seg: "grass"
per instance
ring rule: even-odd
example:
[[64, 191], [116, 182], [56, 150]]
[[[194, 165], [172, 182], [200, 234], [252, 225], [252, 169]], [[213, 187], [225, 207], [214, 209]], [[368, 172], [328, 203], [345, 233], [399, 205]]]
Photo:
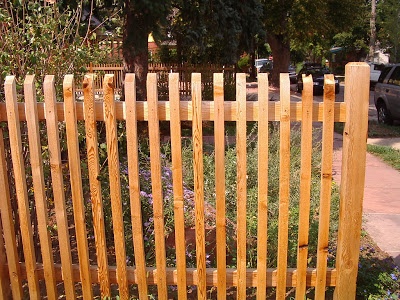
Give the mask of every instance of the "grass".
[[371, 138], [389, 138], [400, 137], [400, 124], [390, 125], [380, 124], [375, 121], [369, 121], [368, 133], [368, 137]]
[[[369, 121], [368, 124], [368, 138], [400, 138], [400, 124], [398, 124], [390, 126], [391, 125], [380, 124], [376, 121]], [[343, 134], [344, 124], [345, 123], [335, 123], [335, 127], [334, 128], [335, 132], [340, 133], [338, 134]]]
[[[373, 145], [368, 144], [367, 147], [367, 151], [372, 154], [382, 159], [386, 163], [396, 169], [400, 171], [400, 150], [393, 148], [389, 146]], [[368, 138], [400, 138], [400, 126], [396, 125], [390, 126], [391, 125], [380, 124], [375, 121], [369, 121], [368, 128]], [[344, 127], [344, 123], [335, 123], [335, 132], [342, 134]]]
[[377, 156], [383, 160], [386, 163], [396, 169], [400, 171], [400, 150], [396, 149], [393, 148], [389, 146], [373, 145], [367, 145], [367, 150], [368, 152]]

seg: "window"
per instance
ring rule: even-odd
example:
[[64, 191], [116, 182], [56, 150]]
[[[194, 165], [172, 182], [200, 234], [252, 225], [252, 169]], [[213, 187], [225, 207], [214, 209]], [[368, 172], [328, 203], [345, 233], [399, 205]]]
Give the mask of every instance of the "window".
[[388, 81], [389, 84], [397, 85], [400, 86], [400, 66], [399, 66], [395, 68]]
[[388, 73], [389, 73], [392, 68], [393, 67], [385, 67], [382, 71], [378, 80], [379, 83], [383, 83], [384, 79], [386, 78]]

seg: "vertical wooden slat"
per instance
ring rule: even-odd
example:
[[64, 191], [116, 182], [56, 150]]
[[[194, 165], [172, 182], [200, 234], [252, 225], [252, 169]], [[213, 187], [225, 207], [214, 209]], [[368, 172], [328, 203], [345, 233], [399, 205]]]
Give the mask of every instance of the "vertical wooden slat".
[[26, 176], [22, 149], [21, 132], [17, 104], [16, 81], [14, 76], [7, 76], [5, 82], [5, 90], [6, 106], [8, 123], [10, 143], [14, 173], [17, 199], [23, 245], [24, 255], [30, 295], [31, 299], [40, 299], [40, 292], [38, 279], [36, 269], [36, 265], [35, 246], [33, 240], [32, 226], [31, 221], [29, 204], [26, 181]]
[[72, 262], [70, 242], [68, 227], [67, 212], [66, 214], [64, 187], [60, 143], [58, 125], [59, 127], [56, 106], [56, 94], [53, 75], [46, 75], [44, 82], [44, 94], [47, 131], [49, 155], [51, 170], [52, 185], [56, 218], [57, 222], [58, 239], [59, 243], [65, 294], [67, 299], [74, 299], [76, 298], [73, 280]]
[[175, 230], [176, 257], [178, 286], [178, 299], [187, 299], [186, 266], [185, 230], [184, 215], [184, 198], [183, 185], [182, 164], [181, 125], [180, 106], [179, 83], [179, 73], [169, 73], [169, 95], [171, 119], [170, 123], [171, 129], [172, 160], [174, 204]]
[[201, 74], [199, 73], [192, 73], [191, 83], [192, 91], [192, 107], [193, 121], [192, 125], [193, 147], [193, 162], [194, 178], [195, 214], [196, 240], [196, 252], [198, 288], [198, 299], [206, 299], [206, 264], [205, 241], [204, 207], [204, 194], [203, 161], [202, 121]]
[[323, 123], [322, 148], [321, 177], [320, 205], [318, 235], [317, 262], [317, 276], [315, 292], [315, 297], [318, 299], [322, 299], [325, 297], [326, 281], [327, 261], [329, 236], [329, 226], [331, 194], [332, 174], [333, 146], [334, 113], [335, 93], [335, 84], [333, 74], [325, 75], [324, 94]]
[[299, 220], [298, 248], [297, 251], [298, 260], [297, 265], [297, 276], [296, 299], [304, 299], [306, 290], [306, 277], [308, 254], [309, 223], [310, 209], [311, 177], [312, 140], [312, 116], [313, 94], [313, 86], [312, 77], [303, 75], [302, 109], [301, 138], [301, 167], [300, 171], [301, 175], [300, 184]]
[[218, 299], [226, 299], [226, 210], [225, 187], [225, 153], [224, 104], [224, 82], [223, 73], [213, 74], [214, 88], [214, 111], [215, 119], [214, 124], [215, 146], [215, 171], [216, 205], [216, 234], [217, 256], [217, 266], [218, 286], [217, 284]]
[[[7, 299], [11, 297], [10, 282], [9, 274], [8, 273], [8, 269], [6, 265], [7, 264], [7, 260], [5, 246], [3, 235], [3, 229], [1, 221], [0, 224], [0, 275], [0, 295], [1, 299]], [[0, 133], [0, 138], [2, 137], [2, 133]], [[1, 170], [0, 172], [0, 177], [1, 175]]]
[[258, 118], [258, 217], [257, 240], [257, 300], [266, 299], [267, 275], [267, 232], [268, 210], [268, 146], [269, 132], [268, 109], [269, 96], [268, 89], [268, 73], [260, 73], [258, 76], [258, 101], [259, 105]]
[[29, 144], [30, 160], [32, 172], [32, 177], [35, 201], [38, 223], [38, 228], [41, 247], [47, 293], [47, 297], [50, 299], [57, 299], [57, 294], [53, 254], [51, 240], [47, 229], [48, 223], [48, 217], [47, 200], [45, 192], [44, 175], [43, 168], [41, 142], [40, 140], [39, 125], [36, 100], [35, 77], [34, 75], [27, 75], [24, 82], [24, 88], [26, 115], [27, 121]]
[[238, 273], [237, 294], [237, 299], [246, 299], [246, 242], [247, 238], [246, 231], [246, 217], [247, 195], [247, 164], [246, 162], [247, 158], [246, 143], [247, 145], [246, 126], [246, 78], [244, 73], [236, 74], [236, 92], [237, 110], [236, 139], [237, 159], [236, 164], [237, 162], [237, 269]]
[[358, 267], [360, 238], [362, 219], [362, 204], [364, 192], [366, 153], [366, 143], [368, 123], [369, 95], [369, 88], [370, 72], [368, 64], [364, 63], [348, 63], [345, 69], [345, 86], [346, 86], [344, 98], [346, 102], [346, 121], [343, 136], [341, 183], [340, 184], [340, 202], [338, 244], [336, 263], [336, 267], [338, 272], [337, 285], [334, 295], [334, 299], [355, 299], [356, 283]]
[[74, 218], [79, 261], [80, 278], [82, 285], [82, 291], [84, 299], [92, 299], [93, 297], [91, 282], [90, 264], [88, 246], [87, 234], [85, 218], [85, 211], [81, 175], [80, 157], [78, 137], [77, 123], [75, 103], [75, 88], [73, 75], [66, 75], [64, 78], [63, 86], [64, 102], [64, 111], [66, 123], [66, 130], [70, 176], [72, 195]]
[[149, 128], [150, 150], [151, 172], [153, 203], [155, 241], [156, 257], [157, 277], [158, 299], [167, 299], [168, 295], [167, 291], [166, 274], [166, 253], [165, 246], [164, 225], [163, 202], [161, 170], [161, 162], [159, 121], [158, 112], [157, 77], [157, 73], [150, 73], [147, 78], [147, 98], [149, 113]]
[[106, 130], [106, 135], [108, 159], [111, 204], [113, 224], [114, 240], [116, 256], [117, 273], [119, 289], [119, 294], [121, 299], [129, 299], [129, 289], [127, 277], [125, 239], [123, 222], [122, 201], [121, 196], [120, 173], [120, 165], [118, 152], [117, 129], [114, 96], [114, 75], [110, 74], [106, 74], [103, 81], [104, 103], [104, 111]]
[[290, 187], [290, 84], [287, 72], [280, 74], [280, 98], [281, 106], [280, 129], [280, 165], [279, 194], [279, 215], [278, 226], [279, 226], [278, 237], [277, 275], [277, 299], [285, 299], [286, 289], [287, 254], [288, 246], [288, 225], [289, 217]]
[[138, 284], [139, 298], [143, 300], [148, 298], [148, 294], [146, 268], [146, 264], [144, 248], [143, 232], [141, 206], [140, 195], [138, 148], [137, 120], [136, 105], [136, 91], [135, 74], [126, 74], [125, 81], [126, 124], [127, 144], [128, 166], [130, 201], [131, 207], [132, 232], [135, 258], [135, 265], [138, 276]]
[[21, 273], [16, 243], [16, 238], [13, 220], [9, 187], [9, 184], [5, 156], [5, 151], [3, 133], [3, 129], [0, 127], [0, 192], [0, 208], [4, 242], [5, 242], [5, 248], [7, 259], [9, 277], [13, 299], [22, 299], [23, 296], [22, 287]]
[[89, 75], [85, 75], [83, 82], [84, 103], [85, 115], [86, 145], [87, 151], [88, 169], [93, 219], [94, 234], [96, 243], [96, 250], [98, 269], [98, 276], [102, 298], [111, 297], [107, 255], [107, 249], [105, 233], [102, 193], [101, 182], [97, 179], [100, 175], [98, 147], [97, 130], [97, 126], [94, 105], [95, 107], [94, 92], [94, 80], [93, 73]]

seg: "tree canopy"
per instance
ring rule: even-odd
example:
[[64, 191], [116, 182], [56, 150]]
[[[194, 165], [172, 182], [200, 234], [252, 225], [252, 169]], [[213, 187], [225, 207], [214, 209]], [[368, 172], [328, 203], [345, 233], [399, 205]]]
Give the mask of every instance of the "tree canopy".
[[360, 11], [359, 7], [364, 4], [364, 0], [323, 0], [319, 1], [307, 0], [280, 0], [276, 1], [264, 1], [265, 16], [264, 22], [267, 33], [268, 41], [271, 47], [274, 58], [274, 70], [272, 78], [272, 84], [279, 85], [279, 73], [286, 72], [289, 64], [291, 44], [298, 49], [306, 49], [311, 45], [326, 42], [330, 42], [335, 34], [346, 30], [352, 27]]
[[380, 43], [380, 47], [385, 49], [389, 52], [390, 56], [390, 60], [393, 62], [400, 62], [400, 2], [397, 0], [380, 0], [377, 5], [377, 15], [378, 35], [378, 39]]

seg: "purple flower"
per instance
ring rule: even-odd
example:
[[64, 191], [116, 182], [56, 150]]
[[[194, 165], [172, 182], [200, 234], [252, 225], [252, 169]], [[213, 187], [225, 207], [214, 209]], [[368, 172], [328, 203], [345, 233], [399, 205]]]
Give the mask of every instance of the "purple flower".
[[392, 279], [392, 280], [397, 281], [398, 277], [394, 274], [390, 274], [390, 275]]

